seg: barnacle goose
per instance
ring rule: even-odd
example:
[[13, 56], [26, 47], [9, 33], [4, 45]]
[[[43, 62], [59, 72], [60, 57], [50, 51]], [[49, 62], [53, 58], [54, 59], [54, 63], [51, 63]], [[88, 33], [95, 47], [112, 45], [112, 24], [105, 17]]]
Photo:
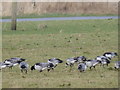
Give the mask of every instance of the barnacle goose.
[[117, 56], [119, 55], [115, 52], [106, 52], [102, 55], [111, 59], [116, 56]]
[[22, 73], [24, 70], [26, 74], [27, 73], [29, 65], [25, 62], [21, 62], [19, 66]]
[[7, 59], [3, 62], [8, 66], [6, 67], [12, 68], [12, 67], [17, 65], [26, 60], [27, 59], [19, 58], [16, 57], [14, 58]]
[[60, 59], [56, 58], [51, 58], [53, 59], [48, 59], [48, 63], [52, 63], [54, 66], [55, 67], [59, 64], [57, 63], [62, 63], [64, 62]]
[[68, 58], [66, 61], [66, 66], [68, 66], [72, 67], [73, 66], [76, 61], [77, 63], [77, 59], [72, 58]]
[[81, 72], [85, 71], [87, 68], [86, 63], [80, 63], [78, 66], [78, 70]]
[[100, 62], [102, 66], [107, 65], [107, 67], [109, 63], [110, 65], [110, 62], [111, 58], [104, 56], [97, 56], [95, 59], [99, 61], [100, 61]]
[[110, 64], [110, 60], [106, 59], [101, 61], [101, 65], [104, 65], [102, 66], [107, 65], [108, 66]]
[[75, 62], [79, 63], [82, 63], [86, 61], [86, 57], [84, 56], [77, 56], [79, 57], [74, 57], [74, 60], [78, 60]]
[[39, 70], [41, 72], [46, 69], [48, 70], [48, 73], [52, 68], [53, 70], [54, 65], [51, 63], [37, 63], [31, 67], [31, 70]]
[[17, 65], [21, 62], [13, 62], [8, 60], [3, 63], [7, 66], [5, 67], [8, 67], [12, 69], [12, 67]]
[[85, 62], [86, 66], [90, 68], [91, 69], [92, 67], [96, 68], [94, 67], [100, 63], [100, 61], [98, 60], [88, 60], [86, 61]]
[[100, 61], [104, 60], [108, 59], [106, 60], [111, 60], [111, 58], [104, 56], [97, 56], [95, 59]]

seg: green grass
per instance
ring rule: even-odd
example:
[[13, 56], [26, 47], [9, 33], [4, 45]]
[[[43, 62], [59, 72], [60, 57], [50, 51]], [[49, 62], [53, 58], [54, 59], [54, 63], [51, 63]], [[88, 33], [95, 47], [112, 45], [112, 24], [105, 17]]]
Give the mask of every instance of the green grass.
[[104, 88], [117, 88], [118, 86], [118, 71], [117, 71], [113, 69], [110, 69], [114, 67], [114, 63], [117, 59], [118, 58], [114, 58], [111, 63], [108, 67], [103, 68], [99, 66], [96, 67], [96, 70], [91, 70], [87, 69], [87, 71], [83, 73], [78, 72], [77, 68], [77, 64], [75, 64], [75, 65], [71, 71], [70, 71], [69, 67], [65, 69], [65, 60], [70, 57], [78, 56], [82, 56], [83, 55], [87, 57], [92, 59], [102, 54], [107, 51], [112, 51], [117, 52], [118, 50], [118, 38], [117, 19], [114, 19], [110, 20], [82, 20], [60, 21], [55, 21], [23, 22], [18, 22], [17, 27], [17, 31], [11, 31], [10, 28], [11, 23], [3, 23], [2, 28], [3, 26], [2, 37], [2, 49], [3, 47], [2, 59], [4, 60], [8, 58], [15, 57], [22, 57], [28, 59], [27, 61], [31, 67], [35, 62], [47, 62], [48, 59], [54, 57], [62, 59], [64, 63], [58, 65], [55, 69], [55, 70], [50, 72], [44, 71], [41, 73], [37, 71], [35, 71], [31, 72], [29, 69], [28, 74], [21, 74], [21, 73], [18, 66], [14, 67], [12, 71], [8, 68], [4, 69], [2, 75], [3, 80], [2, 83], [3, 88]]
[[[17, 15], [17, 18], [40, 18], [53, 17], [73, 17], [86, 16], [117, 16], [117, 14], [100, 14], [102, 15], [98, 14], [100, 15], [96, 14], [68, 14], [54, 13], [48, 13], [50, 14], [47, 13], [45, 14], [40, 14], [42, 15], [34, 14], [29, 14]], [[4, 17], [0, 17], [0, 18], [4, 19], [8, 19], [12, 17], [10, 16], [2, 16]]]

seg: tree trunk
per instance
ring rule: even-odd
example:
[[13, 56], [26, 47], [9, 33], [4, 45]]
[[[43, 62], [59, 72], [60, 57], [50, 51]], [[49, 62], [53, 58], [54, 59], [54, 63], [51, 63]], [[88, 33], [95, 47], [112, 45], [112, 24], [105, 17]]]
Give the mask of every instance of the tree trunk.
[[16, 30], [17, 23], [16, 19], [17, 11], [17, 2], [12, 2], [12, 17], [11, 26], [11, 30]]

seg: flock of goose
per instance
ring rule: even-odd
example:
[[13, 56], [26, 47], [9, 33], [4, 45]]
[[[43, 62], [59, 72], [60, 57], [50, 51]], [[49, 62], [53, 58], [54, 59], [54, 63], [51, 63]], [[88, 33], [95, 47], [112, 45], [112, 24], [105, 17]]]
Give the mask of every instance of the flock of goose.
[[[97, 64], [98, 65], [99, 64], [104, 67], [106, 65], [107, 67], [110, 63], [113, 57], [114, 58], [116, 56], [118, 56], [117, 53], [113, 52], [107, 52], [105, 53], [101, 56], [97, 56], [96, 58], [91, 60], [92, 59], [88, 59], [84, 56], [81, 56], [69, 58], [66, 61], [66, 62], [65, 66], [68, 67], [68, 66], [73, 67], [74, 64], [77, 63], [78, 63], [78, 70], [81, 72], [85, 71], [88, 67], [89, 68], [91, 69], [92, 67], [95, 68]], [[23, 72], [27, 73], [29, 66], [30, 65], [26, 62], [24, 61], [27, 59], [19, 58], [15, 58], [17, 57], [13, 58], [7, 59], [2, 62], [0, 62], [0, 70], [1, 70], [8, 67], [12, 69], [12, 67], [17, 66], [15, 65], [19, 65], [19, 67], [21, 71], [22, 72]], [[53, 59], [48, 59], [48, 62], [44, 63], [35, 63], [32, 67], [31, 65], [31, 70], [37, 70], [41, 72], [46, 69], [47, 69], [48, 73], [50, 70], [54, 70], [54, 69], [59, 63], [63, 63], [63, 60], [56, 58], [51, 58]], [[120, 67], [120, 61], [116, 61], [114, 65], [115, 70], [116, 69], [119, 69]]]

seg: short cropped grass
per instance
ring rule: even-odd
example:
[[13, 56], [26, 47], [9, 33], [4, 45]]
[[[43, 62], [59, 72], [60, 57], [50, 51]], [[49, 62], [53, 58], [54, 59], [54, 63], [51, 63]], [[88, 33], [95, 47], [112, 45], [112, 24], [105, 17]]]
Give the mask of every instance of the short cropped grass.
[[38, 62], [46, 62], [50, 58], [54, 58], [54, 57], [62, 59], [64, 62], [56, 67], [55, 70], [50, 72], [44, 71], [41, 73], [38, 71], [30, 71], [30, 68], [29, 69], [28, 74], [22, 74], [18, 66], [14, 67], [13, 68], [12, 70], [8, 68], [4, 69], [2, 75], [3, 80], [2, 83], [3, 88], [117, 88], [118, 86], [118, 71], [113, 69], [114, 65], [114, 62], [118, 60], [117, 57], [112, 60], [109, 66], [104, 68], [99, 66], [100, 65], [96, 66], [96, 69], [92, 69], [92, 70], [87, 69], [86, 72], [80, 73], [77, 69], [77, 64], [71, 69], [68, 67], [67, 69], [65, 66], [66, 59], [71, 57], [78, 56], [85, 56], [89, 59], [93, 59], [97, 56], [101, 55], [105, 52], [110, 51], [117, 52], [118, 50], [118, 38], [117, 19], [113, 19], [109, 20], [105, 19], [107, 20], [81, 20], [59, 21], [52, 21], [22, 22], [18, 22], [17, 25], [17, 30], [15, 31], [10, 30], [10, 23], [3, 23], [2, 27], [3, 27], [2, 45], [3, 51], [2, 55], [3, 59], [3, 61], [6, 59], [13, 57], [21, 57], [26, 59], [30, 66], [31, 67], [33, 65]]

